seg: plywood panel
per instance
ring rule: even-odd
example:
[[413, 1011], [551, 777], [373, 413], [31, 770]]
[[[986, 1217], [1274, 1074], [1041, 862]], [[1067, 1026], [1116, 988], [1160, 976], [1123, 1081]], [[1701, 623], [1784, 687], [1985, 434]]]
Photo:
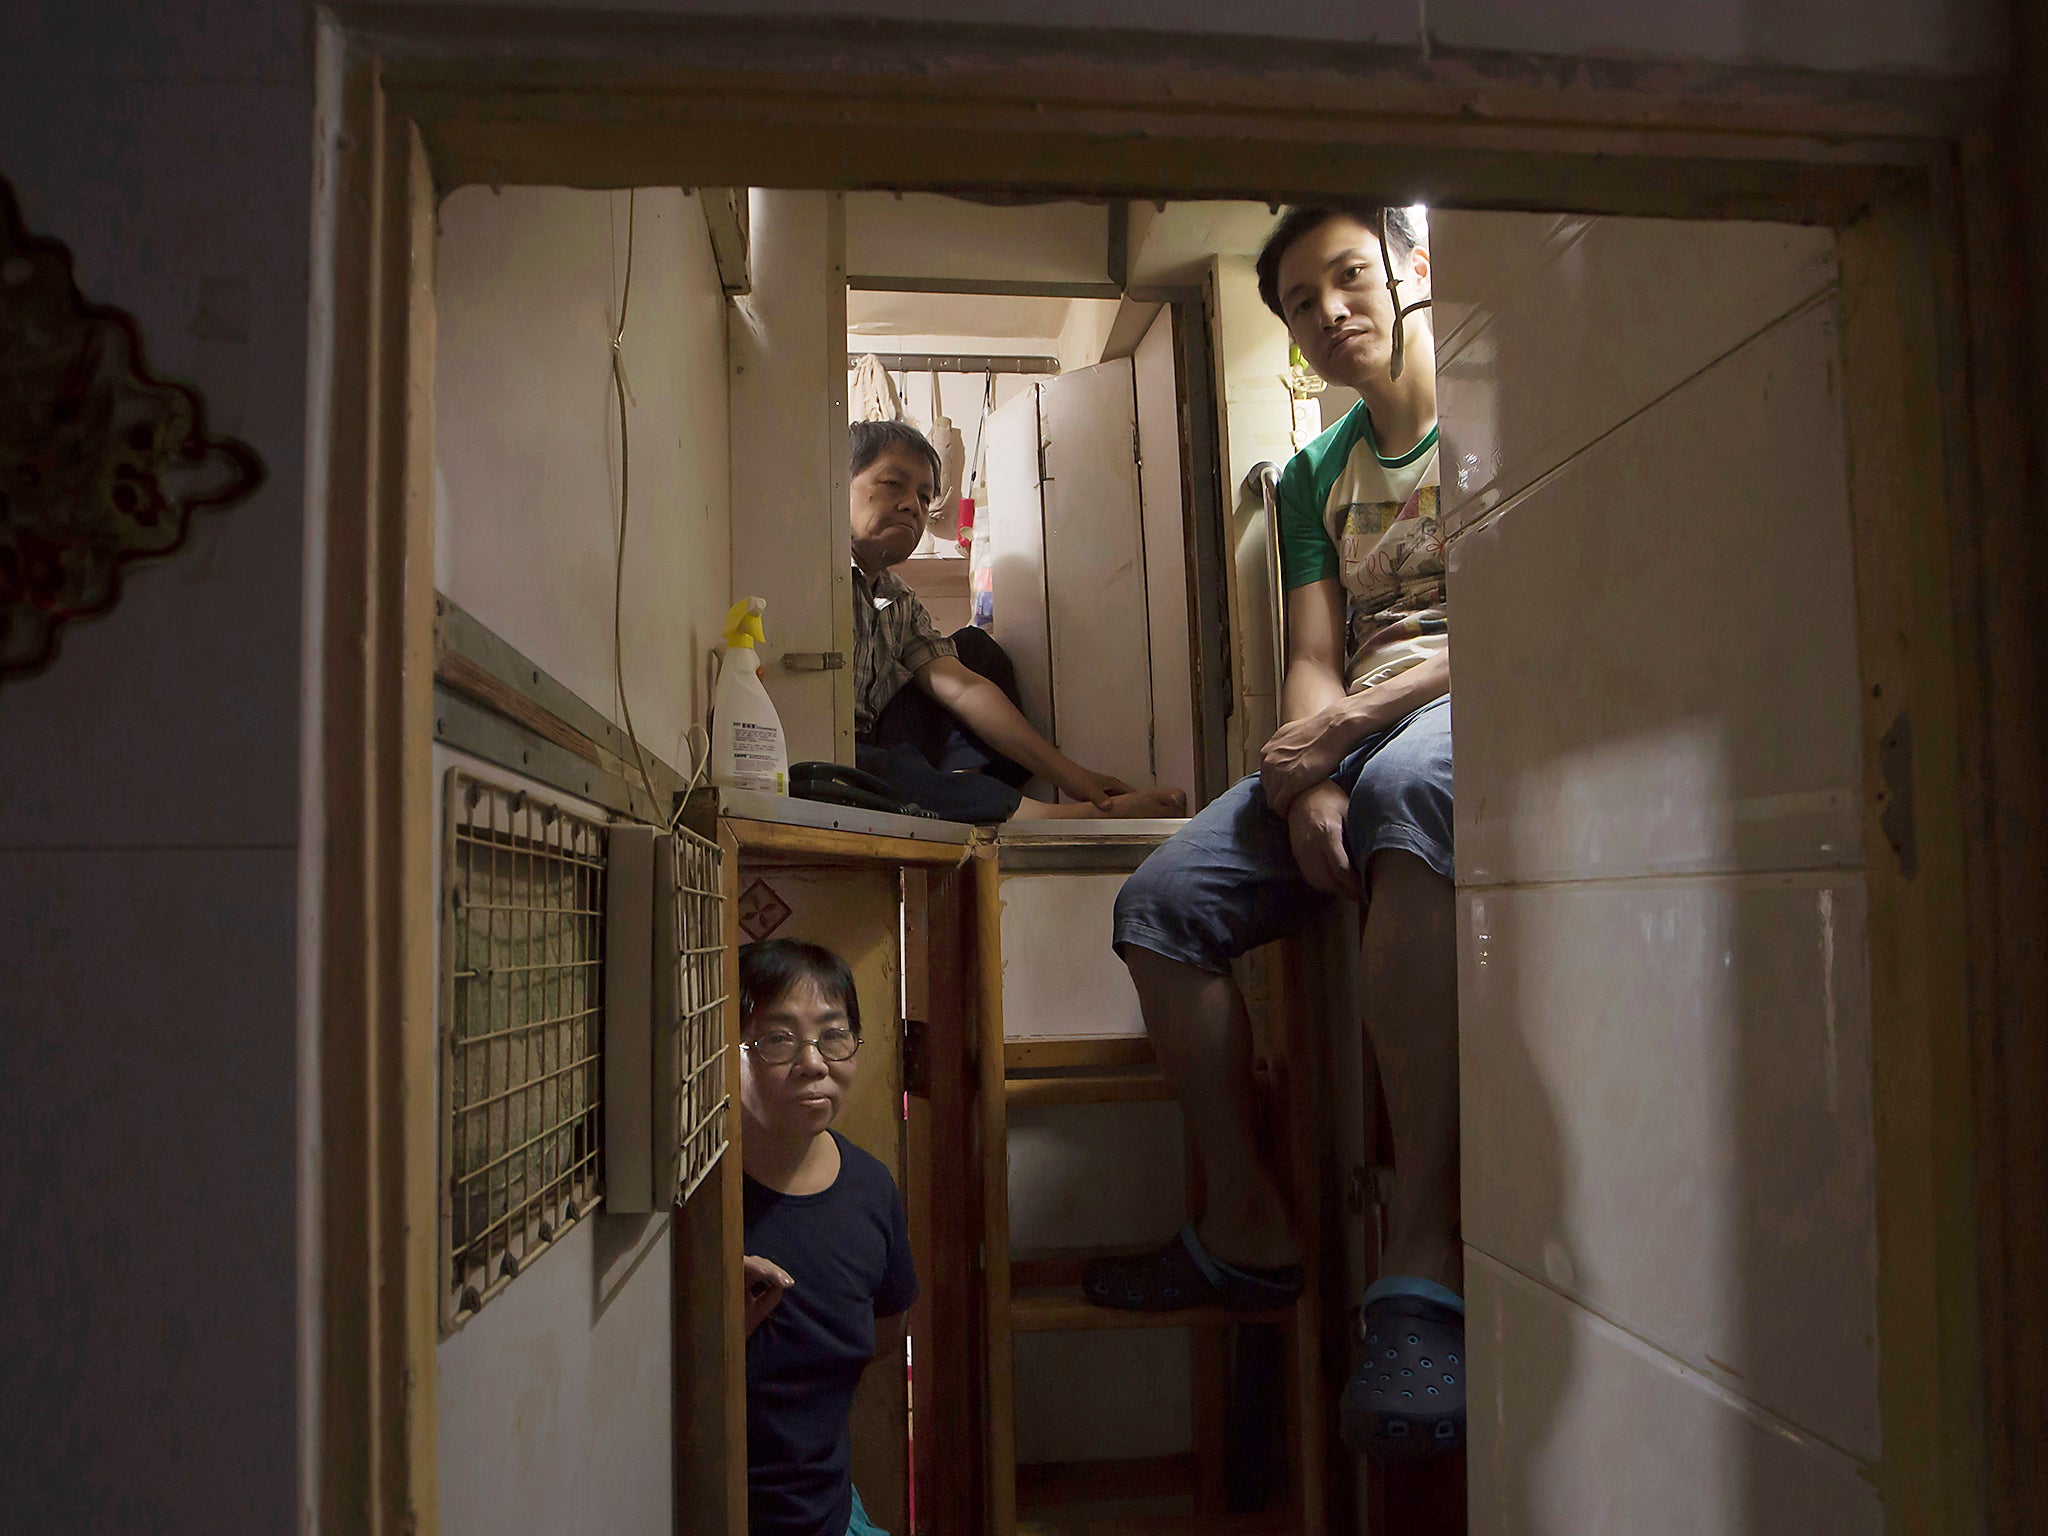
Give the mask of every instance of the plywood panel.
[[1815, 307], [1783, 323], [1609, 435], [1451, 548], [1449, 585], [1456, 629], [1457, 853], [1461, 884], [1695, 870], [1850, 865], [1861, 859], [1860, 729], [1851, 555], [1833, 311]]
[[1187, 791], [1192, 803], [1196, 789], [1192, 675], [1190, 657], [1190, 602], [1182, 460], [1183, 450], [1173, 331], [1176, 313], [1170, 306], [1160, 312], [1133, 355], [1138, 424], [1146, 600], [1152, 688], [1154, 782]]
[[1510, 1269], [1474, 1254], [1467, 1263], [1471, 1536], [1582, 1536], [1599, 1531], [1644, 1536], [1878, 1536], [1885, 1526], [1868, 1466], [1753, 1409], [1670, 1357]]
[[1047, 577], [1039, 457], [1041, 440], [1038, 390], [1035, 386], [992, 412], [986, 426], [985, 464], [994, 613], [991, 631], [1015, 665], [1023, 713], [1041, 733], [1056, 740], [1047, 609]]
[[1076, 1333], [1031, 1333], [1018, 1336], [1014, 1344], [1015, 1444], [1019, 1463], [1074, 1461], [1177, 1454], [1192, 1449], [1190, 1334], [1187, 1329], [1135, 1329]]
[[1463, 1230], [1469, 1245], [1586, 1305], [1764, 1409], [1868, 1460], [1878, 1457], [1877, 1253], [1866, 910], [1861, 874], [1831, 873], [1544, 885], [1464, 894], [1460, 922], [1461, 1040], [1464, 1068]]
[[1144, 1035], [1143, 1020], [1129, 975], [1110, 946], [1113, 905], [1125, 875], [1115, 872], [1095, 874], [1012, 875], [1000, 881], [1003, 1020], [1007, 1038], [1038, 1038], [1083, 1035]]
[[1139, 505], [1132, 361], [1120, 359], [1063, 375], [1040, 387], [1041, 428], [1047, 445], [1043, 489], [1046, 576], [1057, 744], [1073, 760], [1138, 785], [1152, 784], [1150, 644], [1142, 527]]
[[1179, 1107], [1169, 1102], [1012, 1107], [1009, 1118], [1010, 1233], [1013, 1253], [1062, 1248], [1108, 1246], [1135, 1248], [1170, 1239], [1187, 1219], [1184, 1141]]

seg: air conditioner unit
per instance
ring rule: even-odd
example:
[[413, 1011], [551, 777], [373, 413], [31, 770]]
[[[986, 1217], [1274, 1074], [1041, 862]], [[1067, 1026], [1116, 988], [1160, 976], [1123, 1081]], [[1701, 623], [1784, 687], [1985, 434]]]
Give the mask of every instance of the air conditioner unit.
[[606, 1179], [608, 1207], [617, 1212], [664, 1211], [688, 1198], [716, 1165], [728, 1143], [730, 1067], [727, 1012], [731, 990], [725, 930], [722, 855], [717, 845], [688, 832], [622, 823], [611, 828], [607, 958]]

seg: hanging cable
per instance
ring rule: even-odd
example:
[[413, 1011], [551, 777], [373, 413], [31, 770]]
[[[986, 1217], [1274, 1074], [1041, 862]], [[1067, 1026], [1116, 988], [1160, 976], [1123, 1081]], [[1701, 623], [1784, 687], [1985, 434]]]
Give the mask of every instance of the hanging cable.
[[1389, 243], [1388, 228], [1391, 209], [1381, 206], [1376, 231], [1393, 314], [1390, 362], [1390, 380], [1398, 381], [1405, 369], [1405, 319], [1409, 313], [1432, 306], [1432, 300], [1426, 297], [1403, 307], [1400, 299], [1399, 282]]
[[[623, 577], [630, 508], [630, 471], [628, 393], [623, 363], [623, 342], [629, 309], [634, 255], [637, 189], [629, 189], [626, 260], [615, 331], [611, 339], [611, 375], [618, 413], [620, 456], [620, 481], [615, 568], [613, 629], [615, 685], [624, 729], [657, 822], [665, 820], [667, 830], [673, 832], [681, 820], [688, 799], [702, 779], [710, 757], [708, 733], [700, 726], [692, 724], [685, 737], [698, 761], [673, 815], [664, 818], [648, 764], [633, 724], [623, 664]], [[704, 739], [700, 750], [696, 744], [699, 737]]]

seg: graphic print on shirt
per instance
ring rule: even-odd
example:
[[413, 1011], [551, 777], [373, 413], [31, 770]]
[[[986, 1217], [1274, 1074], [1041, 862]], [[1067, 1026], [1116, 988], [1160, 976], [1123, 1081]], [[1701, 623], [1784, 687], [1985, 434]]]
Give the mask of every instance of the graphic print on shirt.
[[1348, 595], [1371, 613], [1441, 604], [1444, 581], [1445, 542], [1440, 514], [1440, 486], [1433, 481], [1417, 486], [1405, 501], [1353, 502], [1342, 509], [1338, 550], [1342, 583]]

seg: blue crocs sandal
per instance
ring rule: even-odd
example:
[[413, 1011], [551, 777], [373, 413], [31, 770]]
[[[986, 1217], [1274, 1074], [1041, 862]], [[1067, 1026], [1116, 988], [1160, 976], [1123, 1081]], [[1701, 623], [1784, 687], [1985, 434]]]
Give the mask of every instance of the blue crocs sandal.
[[1218, 1261], [1205, 1250], [1191, 1222], [1163, 1247], [1144, 1255], [1104, 1257], [1091, 1261], [1083, 1272], [1082, 1295], [1094, 1305], [1121, 1310], [1158, 1312], [1213, 1305], [1244, 1312], [1266, 1311], [1289, 1305], [1301, 1295], [1305, 1280], [1300, 1266], [1271, 1270], [1249, 1270]]
[[1393, 1276], [1376, 1281], [1366, 1292], [1361, 1309], [1360, 1333], [1364, 1343], [1364, 1359], [1345, 1387], [1340, 1406], [1341, 1436], [1349, 1447], [1380, 1459], [1417, 1459], [1455, 1452], [1465, 1445], [1466, 1413], [1464, 1304], [1459, 1295], [1440, 1284], [1415, 1277]]

